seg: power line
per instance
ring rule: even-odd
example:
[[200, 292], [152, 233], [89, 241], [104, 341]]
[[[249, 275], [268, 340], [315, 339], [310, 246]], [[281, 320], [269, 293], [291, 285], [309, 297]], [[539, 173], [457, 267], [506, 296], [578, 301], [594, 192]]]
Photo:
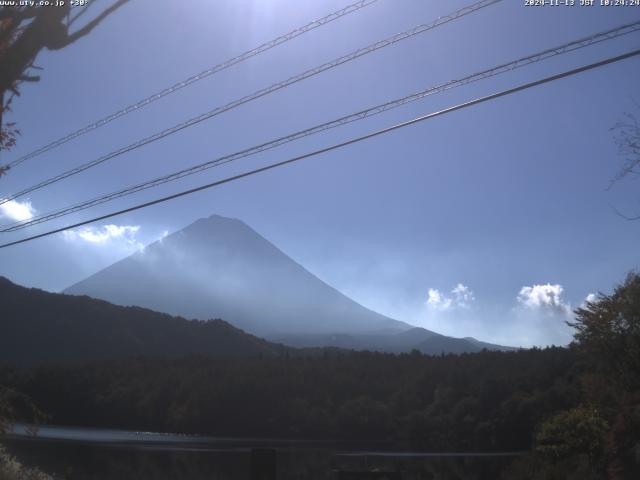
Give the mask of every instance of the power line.
[[105, 162], [111, 159], [156, 141], [249, 102], [275, 92], [296, 83], [378, 50], [445, 24], [503, 0], [483, 0], [441, 17], [428, 24], [423, 24], [408, 30], [354, 51], [341, 57], [311, 69], [248, 95], [157, 133], [88, 162], [22, 190], [8, 197], [0, 199], [0, 205], [62, 180]]
[[379, 130], [299, 156], [265, 166], [174, 194], [140, 204], [74, 224], [15, 241], [0, 245], [0, 249], [34, 240], [67, 230], [158, 204], [234, 181], [296, 162], [338, 149], [412, 125], [423, 121], [486, 102], [544, 84], [548, 83], [640, 55], [640, 48], [621, 55], [609, 58], [593, 63], [521, 85], [428, 114]]
[[378, 0], [360, 0], [341, 9], [289, 32], [243, 53], [205, 70], [143, 99], [66, 135], [12, 161], [8, 163], [7, 167], [12, 168], [27, 160], [40, 155], [91, 131], [101, 127], [116, 119], [142, 108], [162, 98], [205, 78], [213, 75], [271, 49], [317, 28], [370, 5]]
[[26, 220], [12, 223], [0, 228], [0, 233], [15, 231], [52, 220], [135, 193], [225, 164], [242, 158], [269, 150], [290, 142], [324, 131], [367, 118], [444, 91], [504, 73], [544, 60], [640, 30], [640, 21], [638, 21], [595, 34], [552, 48], [455, 80], [450, 81], [349, 115], [302, 130], [280, 138], [227, 155], [175, 172], [89, 200]]

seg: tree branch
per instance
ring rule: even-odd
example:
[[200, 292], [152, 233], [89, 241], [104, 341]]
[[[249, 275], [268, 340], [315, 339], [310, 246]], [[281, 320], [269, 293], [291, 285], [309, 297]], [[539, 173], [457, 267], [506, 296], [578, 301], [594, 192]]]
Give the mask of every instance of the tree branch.
[[629, 221], [633, 221], [640, 220], [640, 215], [635, 215], [631, 216], [624, 214], [618, 210], [615, 206], [611, 205], [610, 206], [615, 213], [622, 218]]
[[89, 2], [86, 6], [82, 7], [81, 11], [67, 22], [67, 27], [71, 27], [73, 23], [90, 9], [90, 7], [97, 3], [97, 0], [92, 0], [94, 1]]
[[130, 0], [117, 0], [114, 4], [107, 8], [99, 15], [94, 19], [86, 25], [77, 31], [72, 34], [68, 35], [66, 40], [61, 45], [54, 48], [48, 47], [51, 49], [56, 49], [63, 48], [74, 42], [80, 38], [90, 33], [102, 20], [128, 2]]
[[37, 7], [25, 7], [21, 8], [11, 7], [3, 7], [0, 11], [0, 20], [9, 19], [13, 19], [19, 23], [30, 18], [34, 18], [38, 13]]

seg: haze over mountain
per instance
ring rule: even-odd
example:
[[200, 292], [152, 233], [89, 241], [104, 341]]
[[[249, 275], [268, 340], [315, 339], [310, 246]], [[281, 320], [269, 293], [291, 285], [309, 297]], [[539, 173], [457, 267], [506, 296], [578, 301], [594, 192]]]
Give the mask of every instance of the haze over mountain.
[[404, 353], [414, 350], [431, 355], [438, 355], [442, 353], [473, 353], [488, 350], [511, 351], [517, 348], [483, 342], [471, 337], [459, 338], [449, 337], [419, 327], [415, 327], [399, 333], [389, 334], [373, 334], [351, 335], [344, 334], [322, 335], [286, 335], [272, 338], [272, 340], [296, 347], [301, 348], [324, 346], [338, 347], [343, 349], [364, 350], [372, 350], [391, 353]]
[[192, 321], [138, 307], [124, 307], [84, 296], [74, 296], [47, 292], [42, 290], [26, 288], [15, 284], [0, 276], [0, 364], [31, 365], [51, 365], [113, 359], [134, 356], [172, 357], [193, 354], [232, 357], [261, 355], [265, 356], [278, 355], [295, 350], [284, 346], [271, 343], [244, 332], [221, 320]]
[[367, 309], [342, 294], [313, 275], [244, 223], [238, 220], [214, 215], [208, 218], [198, 220], [184, 229], [156, 242], [65, 290], [68, 294], [84, 294], [122, 305], [137, 305], [172, 314], [197, 319], [222, 318], [242, 329], [261, 336], [270, 336], [282, 334], [359, 333], [379, 331], [401, 331], [411, 327]]
[[213, 215], [208, 218], [201, 219], [66, 289], [65, 293], [86, 295], [122, 305], [136, 305], [187, 318], [200, 319], [221, 318], [252, 334], [296, 346], [335, 346], [360, 349], [367, 348], [389, 351], [403, 351], [427, 341], [424, 352], [442, 352], [440, 344], [444, 338], [450, 339], [444, 351], [478, 351], [483, 347], [464, 339], [453, 339], [392, 319], [368, 309], [344, 295], [312, 274], [240, 220]]

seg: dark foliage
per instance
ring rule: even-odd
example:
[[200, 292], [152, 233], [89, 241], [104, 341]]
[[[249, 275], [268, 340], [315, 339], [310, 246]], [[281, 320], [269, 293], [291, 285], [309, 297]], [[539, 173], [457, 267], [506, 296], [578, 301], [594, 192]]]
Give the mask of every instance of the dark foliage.
[[580, 407], [558, 412], [538, 426], [534, 453], [514, 466], [513, 478], [533, 479], [633, 479], [640, 478], [640, 370], [640, 275], [633, 273], [609, 295], [601, 295], [595, 300], [576, 310], [576, 319], [571, 325], [576, 328], [575, 343], [572, 347], [581, 366], [581, 374], [578, 378]]
[[612, 295], [600, 295], [596, 301], [588, 302], [586, 306], [576, 310], [576, 321], [570, 324], [576, 329], [575, 339], [585, 358], [589, 361], [593, 371], [607, 376], [623, 390], [629, 392], [640, 390], [640, 275], [630, 274], [622, 285], [618, 286]]
[[0, 362], [7, 364], [26, 365], [69, 363], [139, 355], [158, 356], [172, 356], [196, 353], [231, 356], [280, 354], [287, 351], [287, 347], [271, 343], [248, 334], [221, 320], [191, 321], [137, 307], [121, 307], [87, 297], [55, 294], [36, 289], [29, 289], [15, 285], [0, 276]]
[[339, 353], [301, 357], [290, 356], [232, 359], [195, 356], [169, 360], [137, 359], [76, 367], [22, 370], [6, 369], [1, 372], [0, 381], [24, 392], [35, 400], [39, 407], [51, 414], [53, 423], [195, 433], [229, 436], [253, 436], [390, 440], [407, 447], [442, 451], [457, 450], [527, 450], [532, 444], [534, 426], [553, 412], [574, 406], [578, 400], [578, 392], [572, 378], [575, 373], [573, 353], [565, 348], [515, 352], [496, 352], [430, 357], [418, 353], [398, 355], [365, 352]]
[[89, 33], [108, 16], [125, 4], [129, 0], [117, 0], [88, 22], [82, 27], [72, 32], [71, 27], [89, 8], [82, 8], [79, 13], [71, 15], [70, 1], [55, 7], [42, 5], [36, 6], [5, 6], [0, 9], [0, 74], [0, 93], [11, 91], [17, 94], [17, 87], [20, 82], [36, 82], [40, 80], [38, 76], [27, 73], [30, 68], [34, 68], [33, 62], [40, 51], [44, 49], [55, 50], [63, 49]]
[[[191, 355], [159, 358], [155, 349], [146, 350], [147, 357], [126, 358], [72, 366], [0, 369], [0, 384], [25, 394], [57, 424], [197, 433], [221, 436], [277, 437], [388, 441], [397, 447], [434, 451], [532, 451], [515, 462], [505, 474], [508, 479], [636, 479], [640, 471], [640, 392], [638, 380], [640, 277], [634, 273], [610, 295], [603, 295], [576, 311], [576, 341], [570, 348], [428, 356], [417, 351], [407, 354], [314, 350], [276, 349], [227, 325], [226, 329], [269, 348], [250, 356]], [[46, 330], [51, 342], [63, 341], [56, 329], [73, 338], [84, 323], [92, 327], [114, 348], [127, 338], [142, 338], [145, 329], [158, 330], [135, 315], [150, 315], [174, 328], [173, 341], [195, 341], [183, 331], [187, 322], [140, 309], [118, 307], [84, 297], [83, 302], [96, 308], [96, 312], [68, 310], [71, 297], [35, 292], [42, 296], [44, 308], [25, 304], [19, 295], [0, 298], [0, 302], [18, 302], [29, 314], [23, 318], [27, 328]], [[121, 320], [111, 324], [98, 313], [106, 307], [112, 316], [135, 314], [127, 321], [141, 325], [141, 331]], [[116, 325], [117, 338], [110, 336], [104, 325]], [[170, 342], [164, 340], [158, 344], [167, 349]], [[78, 318], [69, 324], [59, 319]]]

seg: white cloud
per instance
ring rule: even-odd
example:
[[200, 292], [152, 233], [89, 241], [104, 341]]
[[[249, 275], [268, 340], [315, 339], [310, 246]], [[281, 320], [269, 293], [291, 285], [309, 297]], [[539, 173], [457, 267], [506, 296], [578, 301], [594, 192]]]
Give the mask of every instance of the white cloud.
[[470, 288], [460, 283], [458, 283], [451, 291], [454, 297], [454, 303], [458, 306], [462, 308], [470, 308], [472, 303], [475, 299], [474, 295]]
[[460, 308], [467, 309], [471, 308], [471, 303], [476, 300], [471, 289], [459, 282], [451, 291], [449, 296], [437, 289], [431, 288], [428, 291], [428, 297], [426, 302], [427, 306], [436, 311], [446, 311], [455, 308]]
[[461, 283], [457, 283], [449, 290], [442, 290], [435, 288], [429, 288], [427, 292], [427, 299], [420, 304], [411, 315], [405, 317], [409, 322], [445, 335], [460, 337], [465, 336], [475, 336], [480, 333], [476, 327], [479, 313], [475, 305], [475, 295], [469, 287]]
[[571, 307], [569, 303], [565, 303], [562, 298], [562, 294], [564, 290], [562, 286], [558, 284], [551, 284], [537, 285], [530, 286], [523, 286], [520, 291], [517, 297], [518, 304], [523, 307], [530, 310], [543, 312], [551, 314], [562, 314], [571, 315]]
[[587, 303], [596, 303], [598, 300], [598, 295], [594, 293], [589, 293], [580, 305], [580, 308], [584, 309], [588, 307]]
[[21, 202], [14, 200], [12, 200], [0, 205], [0, 217], [7, 218], [16, 221], [22, 221], [31, 219], [35, 214], [36, 212], [30, 201]]
[[138, 249], [142, 249], [144, 245], [135, 239], [136, 235], [140, 229], [140, 226], [134, 226], [126, 225], [122, 226], [110, 224], [100, 227], [87, 227], [77, 230], [69, 230], [62, 232], [66, 240], [73, 241], [81, 240], [96, 245], [113, 245], [114, 242]]
[[570, 303], [563, 298], [564, 289], [561, 284], [535, 284], [531, 286], [523, 286], [516, 297], [517, 305], [513, 310], [514, 318], [510, 330], [513, 339], [512, 344], [528, 347], [532, 346], [565, 345], [571, 341], [573, 330], [565, 323], [572, 318], [572, 308]]
[[430, 288], [428, 291], [427, 305], [432, 308], [441, 311], [449, 309], [451, 306], [452, 300], [446, 296], [437, 289]]

